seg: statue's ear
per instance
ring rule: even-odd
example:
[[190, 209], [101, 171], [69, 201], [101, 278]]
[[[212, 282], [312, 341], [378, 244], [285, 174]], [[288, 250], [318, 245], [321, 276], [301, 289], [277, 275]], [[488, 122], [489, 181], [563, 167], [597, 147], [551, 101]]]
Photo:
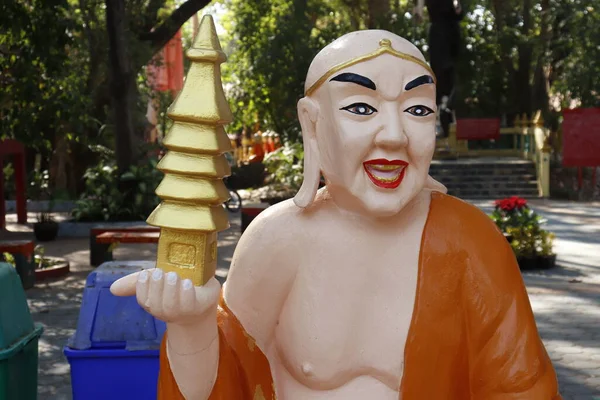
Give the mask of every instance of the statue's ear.
[[447, 190], [446, 186], [436, 180], [432, 177], [428, 175], [425, 185], [425, 188], [441, 192], [442, 193], [447, 194]]
[[294, 198], [294, 202], [298, 207], [305, 208], [309, 206], [313, 201], [316, 195], [318, 189], [320, 178], [320, 160], [319, 151], [316, 138], [316, 123], [319, 112], [318, 104], [306, 97], [299, 100], [297, 108], [298, 110], [298, 116], [302, 131], [304, 151], [304, 179], [300, 189]]

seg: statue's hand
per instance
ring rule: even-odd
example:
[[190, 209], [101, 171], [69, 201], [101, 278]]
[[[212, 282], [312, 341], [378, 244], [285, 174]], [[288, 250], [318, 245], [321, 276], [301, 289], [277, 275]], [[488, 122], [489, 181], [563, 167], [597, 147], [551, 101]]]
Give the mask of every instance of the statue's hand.
[[113, 283], [110, 289], [115, 296], [127, 296], [136, 295], [138, 304], [156, 318], [165, 322], [182, 326], [195, 324], [209, 311], [216, 310], [220, 292], [220, 283], [213, 277], [203, 286], [195, 287], [189, 279], [181, 280], [175, 272], [164, 273], [160, 268], [146, 270], [126, 276]]
[[181, 280], [175, 272], [165, 273], [160, 269], [151, 269], [128, 275], [113, 283], [110, 289], [113, 294], [119, 296], [127, 296], [136, 295], [138, 303], [153, 316], [167, 323], [168, 337], [166, 347], [166, 353], [170, 367], [178, 387], [185, 399], [208, 399], [217, 375], [219, 355], [219, 346], [217, 320], [217, 304], [220, 292], [220, 283], [213, 277], [202, 287], [195, 287], [190, 280]]

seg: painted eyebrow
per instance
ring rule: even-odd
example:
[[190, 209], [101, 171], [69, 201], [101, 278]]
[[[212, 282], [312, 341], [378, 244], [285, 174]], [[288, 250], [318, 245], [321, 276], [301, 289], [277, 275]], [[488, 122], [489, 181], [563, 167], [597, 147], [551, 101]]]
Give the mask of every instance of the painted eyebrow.
[[329, 81], [345, 82], [354, 83], [372, 90], [376, 90], [376, 86], [374, 82], [368, 78], [364, 76], [358, 74], [352, 73], [343, 73], [336, 76]]
[[433, 84], [434, 82], [433, 78], [431, 76], [427, 75], [423, 75], [407, 83], [405, 87], [405, 91], [407, 91], [415, 88], [422, 85], [427, 84]]

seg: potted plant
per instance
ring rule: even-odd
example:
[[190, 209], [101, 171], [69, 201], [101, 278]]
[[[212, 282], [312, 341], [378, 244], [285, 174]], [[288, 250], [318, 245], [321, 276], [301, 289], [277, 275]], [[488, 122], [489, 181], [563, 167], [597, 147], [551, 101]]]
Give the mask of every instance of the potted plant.
[[47, 194], [49, 199], [47, 205], [46, 210], [40, 211], [37, 215], [37, 222], [33, 224], [34, 234], [37, 240], [42, 242], [46, 241], [50, 241], [54, 240], [57, 236], [59, 228], [59, 223], [52, 217], [52, 212], [54, 201], [51, 195]]
[[544, 222], [541, 217], [530, 208], [529, 208], [526, 200], [516, 196], [513, 197], [497, 200], [495, 209], [491, 217], [502, 232], [509, 242], [514, 252], [520, 267], [523, 270], [534, 269], [545, 269], [555, 267], [556, 256], [553, 252], [553, 246], [554, 234], [541, 228]]
[[304, 154], [302, 145], [299, 143], [285, 143], [285, 145], [265, 156], [264, 163], [267, 171], [269, 175], [266, 180], [267, 185], [259, 189], [260, 193], [261, 201], [272, 205], [295, 196], [301, 186], [303, 178], [303, 162]]
[[40, 281], [51, 278], [55, 278], [63, 276], [70, 272], [70, 264], [65, 258], [46, 256], [44, 247], [40, 245], [35, 247], [34, 255], [35, 273], [36, 281]]
[[37, 218], [37, 222], [33, 224], [34, 234], [37, 240], [42, 242], [46, 241], [50, 241], [54, 240], [57, 236], [59, 228], [58, 222], [54, 220], [51, 213], [47, 211], [43, 211], [38, 214]]

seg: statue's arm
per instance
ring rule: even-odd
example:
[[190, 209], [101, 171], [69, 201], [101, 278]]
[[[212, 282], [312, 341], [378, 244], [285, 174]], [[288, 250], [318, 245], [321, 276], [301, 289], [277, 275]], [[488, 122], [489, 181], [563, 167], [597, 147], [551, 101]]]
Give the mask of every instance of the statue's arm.
[[[272, 209], [262, 213], [247, 229], [237, 245], [217, 313], [218, 339], [208, 348], [190, 359], [197, 364], [197, 368], [190, 364], [186, 367], [185, 358], [171, 350], [170, 341], [165, 338], [161, 352], [161, 368], [159, 380], [159, 399], [168, 400], [188, 398], [192, 399], [226, 399], [237, 400], [252, 399], [257, 393], [269, 398], [274, 389], [269, 364], [265, 355], [273, 338], [274, 329], [293, 278], [293, 271], [288, 267], [293, 259], [293, 243], [298, 242], [289, 235], [290, 230], [284, 217], [278, 217], [278, 207]], [[202, 395], [191, 397], [182, 395], [179, 387], [202, 386]], [[209, 390], [205, 392], [202, 380], [210, 382]], [[194, 373], [200, 365], [205, 375]]]
[[[163, 341], [160, 357], [161, 368], [159, 377], [158, 394], [158, 400], [198, 399], [231, 400], [242, 400], [255, 398], [258, 389], [268, 398], [272, 398], [273, 390], [272, 379], [268, 362], [265, 356], [234, 315], [221, 298], [217, 316], [218, 328], [218, 335], [216, 351], [214, 355], [206, 353], [197, 353], [189, 366], [192, 377], [186, 376], [186, 371], [182, 369], [182, 360], [167, 349], [167, 336]], [[177, 371], [173, 371], [173, 366], [178, 366]], [[195, 387], [194, 391], [189, 390]]]
[[560, 399], [555, 371], [538, 333], [534, 317], [517, 262], [509, 244], [489, 218], [478, 210], [474, 210], [467, 220], [466, 237], [462, 240], [468, 244], [468, 263], [463, 282], [463, 306], [467, 328], [472, 399], [501, 400], [499, 399], [547, 400]]

